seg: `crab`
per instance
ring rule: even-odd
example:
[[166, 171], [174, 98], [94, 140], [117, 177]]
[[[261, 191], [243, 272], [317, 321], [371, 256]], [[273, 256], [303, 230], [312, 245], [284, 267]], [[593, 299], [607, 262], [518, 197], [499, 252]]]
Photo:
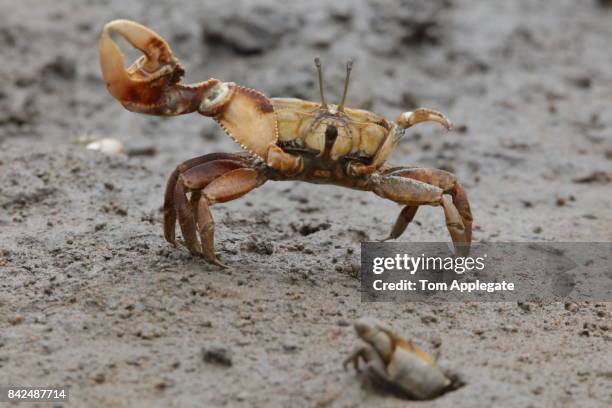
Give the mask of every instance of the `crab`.
[[365, 344], [357, 347], [351, 355], [344, 361], [343, 366], [345, 370], [351, 362], [356, 371], [360, 371], [360, 361], [364, 362], [366, 366], [365, 373], [374, 383], [402, 397], [419, 400], [425, 400], [434, 398], [448, 391], [458, 388], [463, 385], [462, 380], [457, 376], [448, 375], [439, 368], [432, 357], [411, 342], [400, 337], [386, 324], [374, 318], [365, 317], [355, 321], [354, 326], [356, 333]]
[[[174, 170], [168, 180], [163, 207], [164, 236], [167, 241], [176, 245], [175, 229], [177, 219], [187, 250], [211, 263], [223, 266], [214, 250], [214, 223], [210, 206], [236, 199], [269, 181], [296, 180], [320, 184], [330, 184], [369, 192], [404, 205], [387, 239], [396, 239], [403, 233], [421, 205], [441, 206], [456, 254], [467, 255], [471, 241], [472, 217], [466, 192], [453, 174], [437, 169], [411, 166], [393, 167], [384, 165], [407, 129], [421, 122], [434, 121], [451, 130], [451, 123], [442, 113], [423, 108], [401, 113], [394, 123], [370, 111], [350, 108], [345, 105], [352, 66], [351, 60], [347, 65], [343, 96], [339, 104], [326, 103], [320, 59], [314, 59], [318, 74], [321, 103], [291, 98], [269, 98], [257, 90], [212, 78], [196, 84], [181, 83], [185, 70], [162, 37], [147, 27], [129, 20], [114, 20], [104, 26], [98, 42], [101, 70], [109, 92], [128, 110], [149, 115], [172, 116], [197, 112], [216, 121], [223, 130], [245, 150], [239, 153], [211, 153], [185, 161]], [[126, 69], [122, 51], [111, 35], [119, 35], [144, 54]]]

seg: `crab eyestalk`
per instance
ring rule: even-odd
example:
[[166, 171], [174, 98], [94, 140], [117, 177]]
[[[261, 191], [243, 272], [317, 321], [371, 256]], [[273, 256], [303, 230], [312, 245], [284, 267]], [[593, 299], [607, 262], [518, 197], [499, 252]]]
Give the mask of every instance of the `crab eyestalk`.
[[321, 106], [323, 109], [327, 109], [327, 104], [325, 98], [324, 91], [323, 78], [321, 62], [319, 57], [316, 57], [314, 61], [317, 70], [319, 87], [320, 93], [321, 102]]
[[[178, 82], [184, 73], [184, 69], [175, 57], [166, 41], [156, 33], [142, 25], [129, 20], [115, 20], [106, 24], [102, 31], [98, 42], [100, 63], [103, 76], [110, 94], [123, 103], [137, 103], [143, 105], [149, 105], [158, 103], [166, 87]], [[110, 35], [119, 34], [135, 48], [141, 51], [144, 55], [132, 64], [129, 68], [125, 68], [124, 56], [120, 48]], [[157, 80], [155, 86], [151, 86], [152, 82]]]
[[346, 65], [346, 74], [344, 87], [342, 97], [337, 109], [340, 112], [344, 112], [344, 109], [347, 96], [348, 92], [349, 83], [351, 70], [352, 70], [353, 61], [349, 60]]
[[436, 122], [444, 126], [447, 130], [451, 130], [453, 124], [443, 114], [434, 110], [424, 108], [420, 108], [412, 112], [405, 112], [400, 115], [396, 121], [399, 126], [406, 129], [419, 123], [424, 122], [431, 121]]

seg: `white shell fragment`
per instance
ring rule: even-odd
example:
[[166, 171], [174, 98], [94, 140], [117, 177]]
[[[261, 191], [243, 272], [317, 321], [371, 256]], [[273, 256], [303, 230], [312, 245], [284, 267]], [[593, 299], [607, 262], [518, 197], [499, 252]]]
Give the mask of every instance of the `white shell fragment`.
[[109, 155], [115, 155], [120, 154], [124, 152], [124, 146], [122, 142], [116, 139], [112, 138], [105, 138], [96, 140], [87, 144], [86, 147], [89, 150], [94, 150]]

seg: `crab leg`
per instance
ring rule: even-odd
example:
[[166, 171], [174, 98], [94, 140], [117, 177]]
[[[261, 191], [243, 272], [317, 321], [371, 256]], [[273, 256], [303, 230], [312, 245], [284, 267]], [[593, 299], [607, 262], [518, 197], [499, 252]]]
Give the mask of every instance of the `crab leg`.
[[385, 241], [398, 238], [404, 232], [408, 225], [413, 219], [419, 207], [417, 206], [406, 205], [402, 210], [398, 216], [390, 233], [388, 237], [381, 241]]
[[198, 255], [202, 252], [200, 243], [198, 241], [195, 222], [194, 221], [194, 215], [192, 207], [186, 195], [185, 188], [181, 182], [175, 184], [174, 197], [178, 218], [179, 224], [186, 246], [193, 255]]
[[[461, 217], [465, 230], [465, 242], [470, 243], [472, 235], [472, 227], [473, 219], [467, 195], [463, 187], [457, 180], [456, 176], [451, 173], [442, 170], [413, 167], [401, 167], [389, 169], [383, 173], [387, 175], [406, 177], [421, 181], [441, 188], [452, 197], [453, 204], [457, 209]], [[404, 231], [411, 219], [403, 218], [402, 222], [407, 220], [401, 229], [399, 224], [404, 211], [401, 212], [389, 238], [395, 239], [400, 236]]]
[[250, 168], [240, 168], [228, 172], [217, 178], [205, 187], [202, 191], [202, 195], [199, 201], [198, 210], [198, 218], [197, 223], [202, 245], [203, 255], [208, 261], [223, 266], [217, 259], [214, 252], [214, 222], [208, 206], [218, 203], [226, 202], [239, 198], [262, 184], [266, 181], [265, 177], [257, 170]]
[[[238, 161], [226, 160], [215, 160], [194, 166], [182, 173], [178, 178], [176, 185], [174, 198], [179, 222], [187, 248], [195, 255], [202, 255], [207, 261], [225, 267], [217, 258], [214, 251], [214, 221], [209, 207], [216, 203], [229, 201], [238, 198], [264, 183], [266, 179], [261, 173]], [[187, 202], [185, 190], [193, 191], [191, 202]]]
[[208, 162], [219, 160], [231, 161], [237, 164], [244, 164], [246, 157], [242, 154], [214, 153], [197, 157], [186, 161], [179, 165], [171, 174], [168, 179], [164, 199], [163, 211], [164, 213], [164, 237], [170, 243], [175, 244], [175, 226], [177, 219], [177, 211], [175, 202], [175, 187], [180, 175], [190, 169]]
[[356, 371], [360, 371], [359, 365], [360, 363], [360, 359], [363, 360], [366, 365], [371, 361], [373, 357], [370, 349], [362, 346], [363, 347], [357, 347], [343, 362], [343, 369], [346, 370], [349, 364], [353, 363], [352, 364], [355, 370]]
[[[370, 190], [380, 196], [408, 206], [417, 207], [420, 205], [441, 205], [444, 211], [446, 220], [446, 224], [454, 244], [456, 255], [465, 256], [469, 251], [469, 243], [466, 238], [465, 229], [462, 219], [456, 207], [443, 195], [444, 190], [439, 187], [411, 178], [403, 177], [397, 174], [385, 175], [375, 174], [369, 177]], [[400, 221], [399, 229], [404, 221]]]

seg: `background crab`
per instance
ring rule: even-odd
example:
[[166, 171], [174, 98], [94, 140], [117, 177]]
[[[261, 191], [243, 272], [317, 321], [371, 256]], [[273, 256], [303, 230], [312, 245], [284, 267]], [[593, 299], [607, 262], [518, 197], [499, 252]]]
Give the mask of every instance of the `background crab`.
[[434, 398], [448, 391], [454, 390], [464, 385], [459, 376], [445, 373], [431, 356], [410, 341], [403, 338], [395, 332], [391, 327], [375, 318], [365, 317], [356, 320], [353, 325], [357, 335], [362, 340], [362, 344], [356, 348], [343, 363], [345, 371], [349, 363], [352, 363], [356, 371], [360, 371], [360, 361], [365, 364], [365, 374], [377, 384], [401, 396], [412, 399], [425, 400]]
[[[268, 98], [258, 91], [212, 78], [197, 84], [187, 85], [180, 82], [185, 70], [173, 55], [167, 42], [153, 31], [133, 21], [115, 20], [105, 25], [99, 40], [100, 64], [109, 91], [127, 109], [135, 112], [164, 116], [171, 116], [195, 112], [211, 117], [244, 149], [246, 153], [214, 153], [194, 158], [179, 165], [169, 178], [164, 201], [164, 232], [166, 240], [175, 244], [175, 225], [178, 220], [186, 246], [191, 253], [202, 256], [209, 262], [221, 265], [214, 251], [214, 223], [209, 206], [239, 198], [269, 180], [297, 180], [321, 184], [331, 184], [371, 192], [404, 205], [387, 239], [399, 238], [413, 218], [420, 205], [441, 205], [457, 255], [467, 254], [471, 240], [472, 216], [466, 193], [453, 174], [441, 170], [412, 167], [386, 167], [384, 163], [397, 145], [406, 129], [420, 122], [435, 121], [450, 129], [452, 124], [441, 113], [424, 108], [402, 113], [394, 123], [369, 111], [347, 108], [345, 104], [352, 64], [348, 62], [343, 97], [338, 105], [328, 104], [324, 96], [321, 63], [315, 60], [319, 77], [321, 103], [289, 98]], [[122, 52], [111, 37], [112, 32], [120, 35], [145, 54], [126, 70]]]

